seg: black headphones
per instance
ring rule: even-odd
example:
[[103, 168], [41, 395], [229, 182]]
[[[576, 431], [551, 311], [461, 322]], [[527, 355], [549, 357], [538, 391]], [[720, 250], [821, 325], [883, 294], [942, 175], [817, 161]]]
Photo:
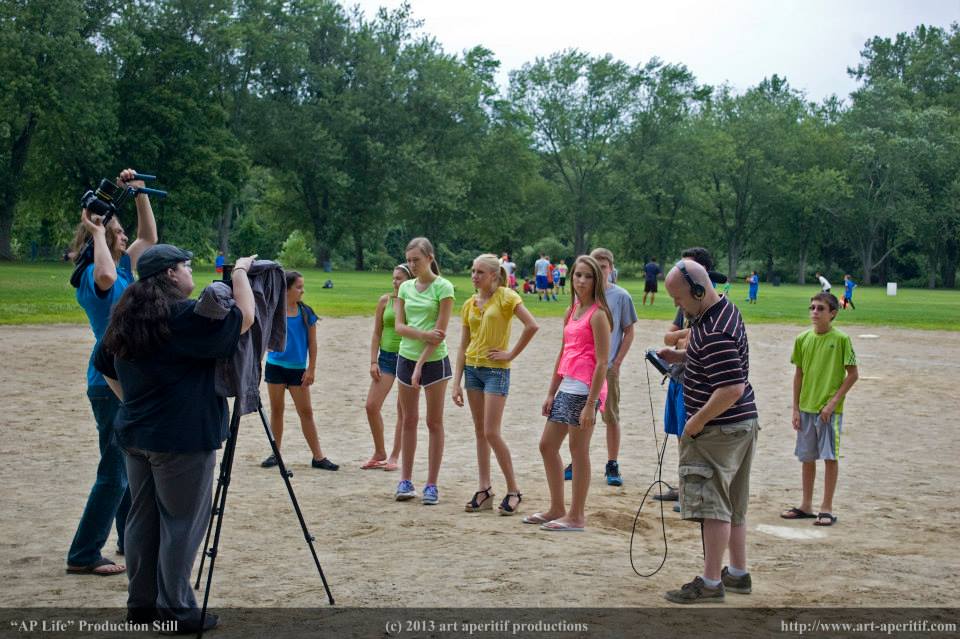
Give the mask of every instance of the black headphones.
[[705, 294], [705, 289], [702, 285], [697, 283], [691, 278], [686, 269], [683, 260], [679, 260], [676, 265], [684, 279], [685, 279], [689, 286], [691, 295], [696, 299], [702, 299]]

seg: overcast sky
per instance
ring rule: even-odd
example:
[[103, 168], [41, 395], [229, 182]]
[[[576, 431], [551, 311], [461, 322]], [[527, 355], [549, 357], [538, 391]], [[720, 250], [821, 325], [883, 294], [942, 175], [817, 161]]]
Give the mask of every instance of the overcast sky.
[[[740, 91], [775, 73], [786, 77], [793, 87], [804, 90], [810, 99], [818, 101], [833, 93], [845, 98], [857, 85], [846, 73], [846, 67], [857, 65], [864, 42], [875, 35], [893, 37], [899, 32], [911, 32], [919, 23], [944, 27], [960, 19], [960, 0], [440, 0], [410, 0], [414, 16], [424, 21], [423, 31], [436, 37], [446, 51], [457, 54], [478, 44], [491, 49], [502, 64], [500, 82], [505, 85], [508, 71], [520, 68], [523, 64], [567, 48], [577, 48], [595, 55], [609, 54], [634, 66], [656, 56], [667, 62], [685, 64], [701, 83], [716, 84], [727, 82]], [[340, 0], [346, 6], [358, 5], [371, 17], [379, 6], [398, 7], [403, 0]]]

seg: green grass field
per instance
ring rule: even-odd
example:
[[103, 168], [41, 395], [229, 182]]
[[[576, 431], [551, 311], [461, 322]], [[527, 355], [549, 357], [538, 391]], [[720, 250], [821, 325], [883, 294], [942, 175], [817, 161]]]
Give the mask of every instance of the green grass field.
[[[43, 263], [39, 264], [0, 264], [0, 324], [86, 323], [85, 315], [76, 302], [74, 291], [68, 281], [72, 265]], [[854, 295], [857, 311], [841, 311], [839, 322], [925, 329], [960, 330], [960, 291], [901, 289], [896, 297], [887, 297], [885, 287], [858, 287]], [[337, 317], [371, 315], [379, 296], [390, 289], [390, 273], [325, 272], [305, 268], [306, 300], [321, 315]], [[748, 322], [781, 323], [803, 325], [808, 323], [806, 307], [810, 296], [817, 291], [816, 285], [775, 287], [761, 284], [758, 305], [745, 305], [746, 283], [733, 285], [731, 296]], [[641, 306], [643, 280], [627, 280], [620, 282], [634, 297], [641, 319], [671, 320], [675, 312], [672, 301], [665, 293], [662, 283], [654, 306]], [[537, 317], [561, 316], [570, 298], [560, 296], [561, 303], [541, 302], [534, 296], [525, 296], [527, 305]], [[457, 299], [461, 301], [473, 292], [467, 276], [449, 277], [457, 289]], [[199, 268], [193, 273], [199, 290], [215, 277], [212, 268]], [[334, 289], [321, 289], [322, 283], [329, 278], [334, 281]]]

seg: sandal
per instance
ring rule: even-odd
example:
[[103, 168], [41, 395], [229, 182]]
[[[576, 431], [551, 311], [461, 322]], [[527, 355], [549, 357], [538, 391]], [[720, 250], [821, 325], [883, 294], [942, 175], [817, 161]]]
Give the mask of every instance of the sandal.
[[[519, 492], [508, 492], [502, 501], [499, 507], [499, 513], [503, 516], [509, 516], [514, 514], [522, 501], [522, 494]], [[516, 506], [512, 507], [510, 505], [510, 497], [516, 497], [517, 501]]]
[[82, 574], [102, 576], [111, 576], [125, 573], [125, 567], [116, 565], [115, 562], [103, 557], [93, 563], [85, 566], [76, 566], [68, 565], [65, 571], [69, 574]]
[[788, 510], [780, 514], [781, 518], [790, 520], [816, 518], [816, 515], [804, 511], [797, 507], [793, 507]]
[[836, 516], [830, 513], [825, 512], [821, 512], [816, 515], [816, 520], [813, 525], [820, 526], [831, 526], [835, 524], [837, 520]]
[[[495, 494], [491, 492], [492, 486], [486, 489], [475, 492], [471, 500], [465, 505], [465, 512], [478, 512], [482, 510], [492, 509], [492, 498]], [[483, 499], [478, 501], [478, 498], [483, 495]]]

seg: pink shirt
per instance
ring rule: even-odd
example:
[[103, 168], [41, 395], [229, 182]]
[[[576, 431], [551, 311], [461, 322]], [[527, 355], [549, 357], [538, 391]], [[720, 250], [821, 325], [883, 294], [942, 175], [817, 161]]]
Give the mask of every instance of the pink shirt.
[[[593, 331], [590, 321], [598, 306], [595, 302], [579, 319], [575, 319], [575, 315], [580, 306], [577, 302], [564, 329], [564, 344], [558, 368], [558, 374], [564, 377], [570, 377], [582, 382], [590, 388], [597, 362]], [[603, 410], [607, 393], [607, 384], [605, 378], [599, 393], [600, 410]]]

